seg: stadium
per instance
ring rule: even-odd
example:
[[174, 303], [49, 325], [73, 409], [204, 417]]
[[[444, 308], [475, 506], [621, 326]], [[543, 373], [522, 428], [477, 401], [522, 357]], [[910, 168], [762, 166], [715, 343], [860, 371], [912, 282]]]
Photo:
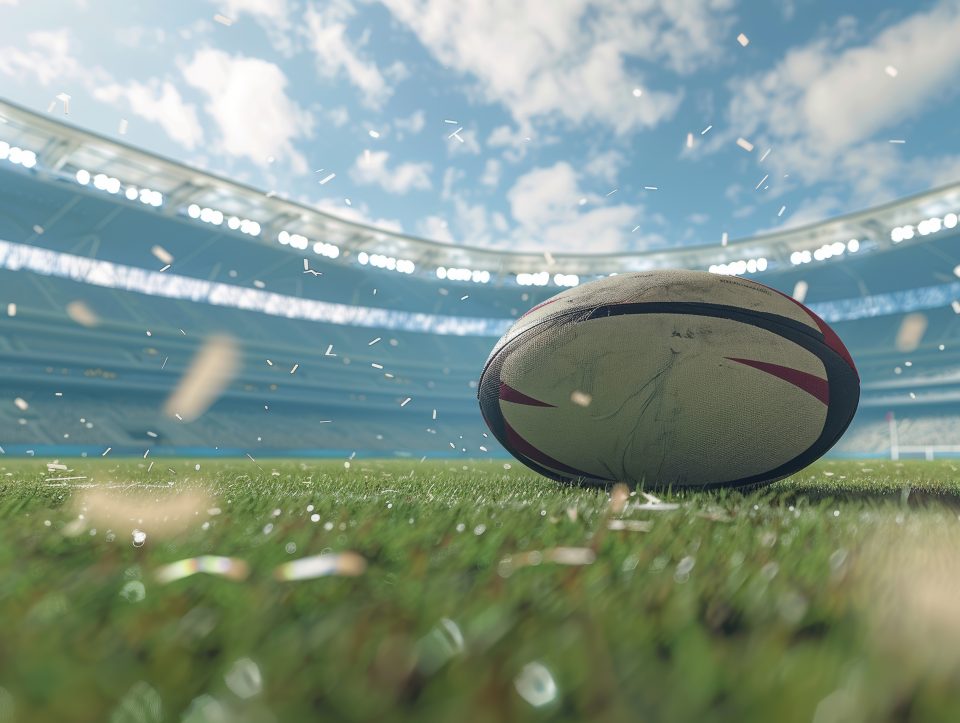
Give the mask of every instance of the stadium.
[[[2, 445], [8, 454], [101, 456], [108, 447], [118, 455], [462, 457], [507, 456], [494, 439], [487, 439], [476, 403], [477, 377], [494, 342], [521, 312], [580, 282], [626, 272], [678, 267], [744, 275], [797, 297], [836, 329], [857, 361], [864, 386], [858, 416], [834, 454], [858, 458], [960, 454], [958, 298], [960, 184], [811, 226], [748, 239], [634, 255], [516, 254], [430, 242], [353, 224], [258, 190], [215, 177], [4, 103], [2, 254], [4, 395], [26, 401], [27, 410], [5, 404]], [[217, 333], [242, 341], [238, 371], [209, 413], [188, 424], [162, 413], [163, 403], [204, 341]], [[90, 319], [70, 318], [71, 304], [80, 304]]]
[[[172, 4], [0, 1], [0, 494], [0, 721], [147, 723], [685, 721], [857, 723], [960, 720], [960, 525], [960, 155], [955, 155], [955, 78], [960, 66], [960, 6], [950, 0], [872, 6], [867, 18], [856, 3], [515, 2], [244, 0]], [[605, 475], [563, 456], [595, 457]]]

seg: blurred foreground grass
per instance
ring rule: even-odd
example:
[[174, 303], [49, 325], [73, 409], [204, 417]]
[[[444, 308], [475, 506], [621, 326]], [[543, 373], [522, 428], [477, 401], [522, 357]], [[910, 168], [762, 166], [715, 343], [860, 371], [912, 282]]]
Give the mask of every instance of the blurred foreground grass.
[[[4, 460], [0, 467], [0, 721], [243, 721], [381, 720], [420, 721], [586, 720], [599, 721], [805, 721], [960, 720], [960, 482], [957, 463], [821, 462], [793, 478], [757, 492], [660, 495], [679, 509], [639, 509], [646, 500], [636, 494], [618, 515], [603, 490], [562, 487], [504, 462], [279, 462], [270, 460], [217, 462], [157, 459], [149, 471], [147, 460], [70, 460], [53, 472], [41, 461]], [[300, 557], [355, 551], [368, 563], [362, 574], [292, 581], [275, 577], [278, 566]], [[202, 573], [164, 584], [156, 572], [171, 562], [203, 555], [229, 556], [246, 562], [250, 576], [240, 580]]]

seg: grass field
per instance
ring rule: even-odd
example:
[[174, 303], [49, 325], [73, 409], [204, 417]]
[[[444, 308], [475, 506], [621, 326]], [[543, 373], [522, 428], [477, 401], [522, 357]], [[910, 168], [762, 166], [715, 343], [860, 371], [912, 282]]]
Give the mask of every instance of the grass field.
[[[301, 721], [324, 720], [475, 721], [531, 720], [656, 721], [805, 721], [960, 720], [960, 479], [956, 462], [821, 462], [793, 478], [758, 492], [661, 495], [675, 510], [652, 505], [639, 493], [626, 500], [601, 490], [562, 487], [504, 462], [341, 462], [209, 461], [155, 460], [71, 460], [50, 471], [42, 460], [0, 460], [0, 721]], [[217, 563], [227, 575], [203, 573], [171, 580], [191, 568], [168, 564], [206, 554], [235, 558]], [[337, 574], [292, 580], [301, 569], [283, 564], [324, 553]]]

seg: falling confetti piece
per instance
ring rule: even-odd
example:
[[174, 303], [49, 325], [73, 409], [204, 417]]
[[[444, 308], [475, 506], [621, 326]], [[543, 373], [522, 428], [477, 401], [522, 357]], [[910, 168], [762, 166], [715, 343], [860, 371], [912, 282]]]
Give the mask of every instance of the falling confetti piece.
[[652, 529], [652, 522], [645, 520], [609, 520], [607, 526], [609, 530], [619, 531], [646, 532]]
[[401, 407], [403, 407], [407, 405], [411, 400], [410, 396], [409, 398], [405, 398], [400, 404]]
[[784, 204], [780, 209], [777, 215], [779, 217], [781, 217], [785, 211], [786, 207]]
[[898, 73], [898, 69], [890, 64], [885, 67], [885, 73], [892, 78], [897, 77]]
[[228, 385], [238, 370], [240, 359], [238, 349], [233, 339], [227, 336], [214, 336], [207, 340], [197, 353], [184, 375], [164, 405], [164, 412], [169, 417], [175, 416], [182, 421], [191, 421], [202, 415]]
[[795, 300], [801, 303], [804, 301], [808, 290], [808, 283], [802, 279], [796, 282], [792, 295]]
[[737, 40], [742, 47], [746, 47], [750, 41], [748, 37], [744, 33], [740, 33], [737, 37]]
[[69, 94], [60, 92], [55, 98], [63, 103], [64, 114], [69, 116], [69, 106], [71, 98]]
[[643, 92], [641, 88], [637, 87], [633, 88], [632, 93], [633, 97], [637, 98], [641, 97]]
[[728, 239], [728, 235], [727, 231], [722, 233], [721, 241], [721, 245], [725, 247], [726, 245], [727, 247]]
[[762, 155], [759, 160], [759, 162], [763, 162], [770, 153], [772, 149], [768, 148]]
[[330, 174], [321, 180], [319, 182], [320, 185], [324, 185], [331, 180], [336, 177], [336, 173], [330, 173]]
[[592, 401], [592, 396], [589, 394], [575, 389], [571, 394], [570, 400], [575, 404], [582, 407], [588, 407]]
[[128, 128], [128, 123], [127, 119], [121, 117], [119, 124], [118, 131], [120, 135], [126, 135]]
[[366, 560], [360, 555], [354, 552], [342, 552], [344, 553], [323, 554], [299, 559], [283, 564], [276, 568], [274, 575], [277, 580], [287, 581], [306, 580], [329, 576], [359, 576], [365, 572], [367, 565]]
[[29, 407], [28, 402], [18, 396], [14, 401], [15, 406], [22, 411], [26, 411]]
[[368, 346], [372, 346], [379, 342], [379, 340], [380, 342], [382, 337], [377, 337], [369, 342], [368, 341]]
[[769, 178], [769, 174], [766, 174], [755, 187], [755, 190], [759, 190], [760, 186]]
[[368, 133], [370, 137], [376, 139], [380, 138], [380, 134], [378, 131], [374, 130], [369, 130]]
[[197, 557], [184, 559], [164, 566], [156, 570], [155, 577], [159, 582], [165, 584], [201, 573], [216, 575], [239, 581], [246, 579], [249, 574], [249, 566], [244, 560], [223, 556], [205, 555]]
[[17, 304], [12, 302], [7, 304], [7, 313], [9, 317], [15, 317], [17, 314]]
[[219, 13], [214, 15], [214, 20], [219, 23], [227, 27], [231, 26], [235, 20], [229, 17]]
[[713, 126], [709, 125], [703, 129], [700, 133], [700, 135], [704, 135], [705, 134], [711, 130]]
[[907, 352], [914, 351], [919, 345], [925, 333], [928, 323], [927, 318], [924, 314], [918, 313], [910, 313], [902, 321], [897, 334], [895, 342], [896, 348], [902, 352]]
[[739, 137], [736, 142], [738, 146], [748, 152], [752, 152], [755, 146], [749, 141], [741, 137]]
[[295, 363], [291, 369], [290, 372], [291, 375], [295, 373], [297, 370], [299, 366], [299, 363]]
[[694, 137], [692, 132], [688, 132], [687, 134], [686, 141], [686, 147], [688, 148], [692, 148], [694, 143]]
[[155, 245], [151, 248], [151, 252], [160, 262], [169, 266], [173, 263], [174, 259], [173, 255], [169, 253], [166, 249], [159, 245]]
[[891, 139], [890, 138], [889, 143], [894, 144], [905, 144], [905, 140], [903, 139]]

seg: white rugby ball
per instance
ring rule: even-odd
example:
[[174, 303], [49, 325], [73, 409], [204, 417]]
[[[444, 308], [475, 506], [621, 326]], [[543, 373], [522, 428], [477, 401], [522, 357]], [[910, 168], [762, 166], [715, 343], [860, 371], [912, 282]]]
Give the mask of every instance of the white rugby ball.
[[840, 438], [856, 411], [860, 391], [858, 374], [849, 353], [832, 329], [805, 306], [780, 292], [750, 280], [695, 271], [672, 270], [618, 275], [569, 289], [526, 312], [496, 344], [483, 371], [477, 391], [484, 420], [497, 439], [525, 465], [554, 480], [606, 484], [621, 481], [650, 488], [700, 488], [758, 485], [788, 476], [820, 457]]

